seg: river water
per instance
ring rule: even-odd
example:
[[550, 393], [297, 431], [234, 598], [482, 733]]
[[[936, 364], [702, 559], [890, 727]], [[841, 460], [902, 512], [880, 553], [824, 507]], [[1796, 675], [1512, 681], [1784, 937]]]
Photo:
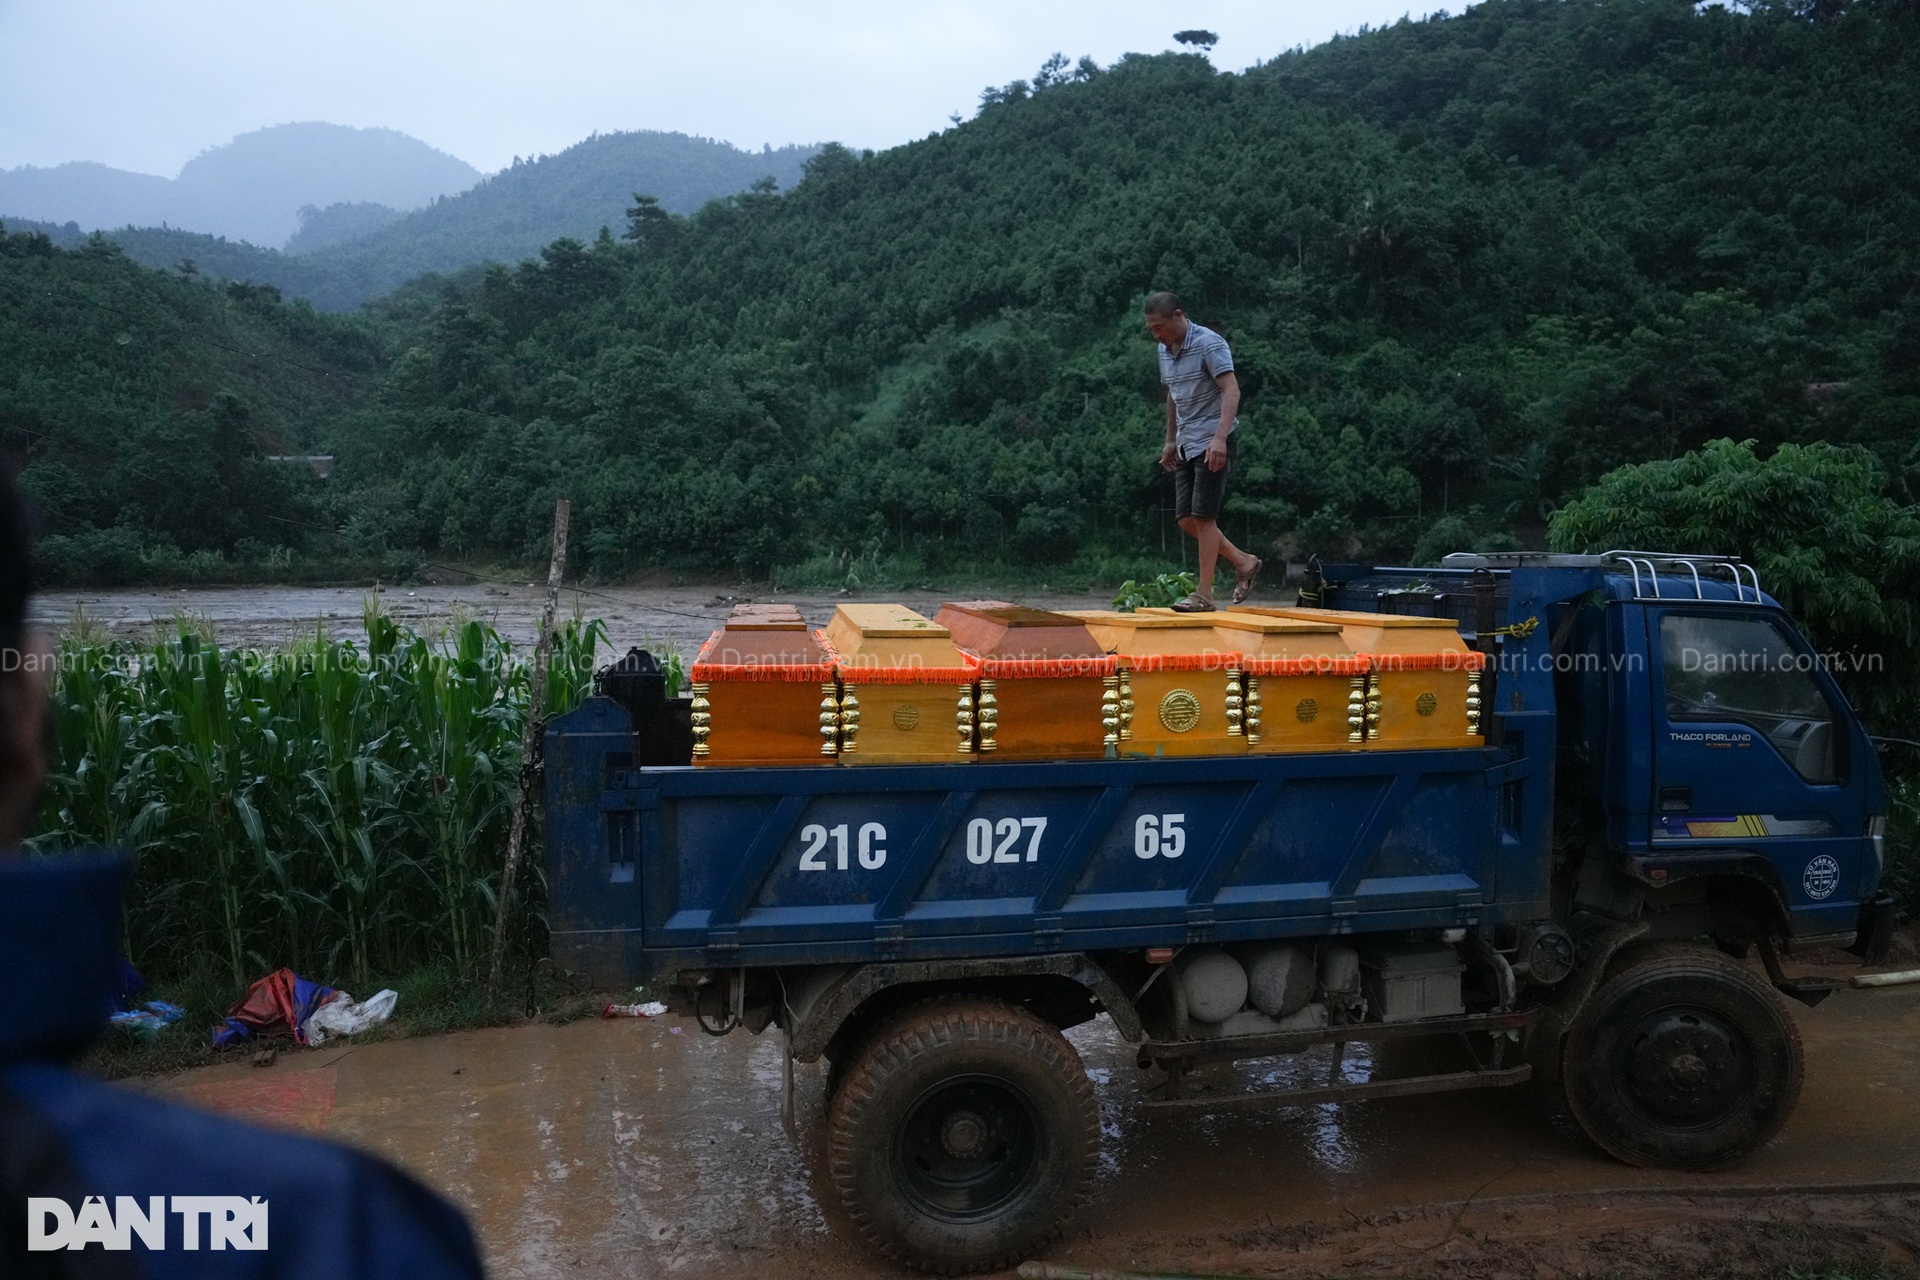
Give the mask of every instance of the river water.
[[[359, 637], [365, 608], [375, 599], [397, 621], [424, 633], [470, 617], [489, 622], [518, 647], [534, 643], [545, 598], [544, 585], [470, 585], [384, 588], [268, 586], [162, 588], [44, 592], [32, 602], [33, 617], [56, 629], [83, 619], [115, 637], [142, 638], [170, 632], [180, 619], [211, 628], [219, 642], [234, 647], [276, 647], [318, 627], [337, 639]], [[562, 589], [561, 618], [577, 615], [605, 619], [617, 655], [632, 646], [675, 651], [689, 661], [735, 603], [751, 600], [796, 604], [812, 626], [824, 626], [839, 603], [854, 600], [901, 602], [931, 617], [945, 600], [978, 598], [978, 593], [953, 595], [923, 591], [869, 592], [858, 597], [837, 593], [780, 592], [742, 588], [635, 586]], [[1041, 608], [1110, 608], [1111, 593], [1022, 592], [1017, 602]]]

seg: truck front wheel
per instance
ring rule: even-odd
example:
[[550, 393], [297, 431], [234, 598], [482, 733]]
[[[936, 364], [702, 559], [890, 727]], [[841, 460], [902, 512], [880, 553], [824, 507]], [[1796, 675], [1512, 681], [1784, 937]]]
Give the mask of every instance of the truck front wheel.
[[1096, 1098], [1078, 1056], [1054, 1027], [1017, 1006], [984, 999], [959, 999], [917, 1007], [869, 1038], [850, 1064], [829, 1110], [829, 1170], [850, 1218], [875, 1246], [892, 1258], [918, 1268], [951, 1274], [1007, 1266], [1029, 1255], [1055, 1236], [1090, 1183], [1100, 1136]]
[[1760, 979], [1730, 958], [1702, 949], [1661, 946], [1632, 958], [1593, 995], [1564, 1042], [1560, 1073], [1568, 1108], [1584, 1132], [1605, 1151], [1632, 1165], [1704, 1170], [1731, 1164], [1772, 1138], [1791, 1114], [1802, 1086], [1803, 1058], [1798, 1029], [1783, 1001]]

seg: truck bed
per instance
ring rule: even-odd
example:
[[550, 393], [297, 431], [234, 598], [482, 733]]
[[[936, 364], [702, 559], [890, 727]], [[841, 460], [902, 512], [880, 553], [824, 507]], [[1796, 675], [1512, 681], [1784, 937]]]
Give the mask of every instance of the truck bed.
[[596, 697], [548, 727], [545, 750], [552, 943], [556, 960], [604, 980], [639, 980], [680, 969], [980, 957], [1450, 927], [1546, 914], [1545, 842], [1525, 785], [1537, 762], [1501, 747], [1073, 762], [727, 768], [635, 768], [628, 712]]

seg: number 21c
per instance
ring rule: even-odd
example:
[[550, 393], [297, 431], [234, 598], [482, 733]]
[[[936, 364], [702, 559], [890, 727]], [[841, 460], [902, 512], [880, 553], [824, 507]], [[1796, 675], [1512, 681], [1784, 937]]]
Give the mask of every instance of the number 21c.
[[[842, 872], [849, 870], [849, 824], [841, 823], [829, 829], [821, 824], [810, 824], [802, 829], [801, 837], [805, 844], [799, 864], [800, 871], [824, 871], [829, 869], [822, 857], [829, 837], [833, 840], [835, 848], [833, 869]], [[857, 836], [857, 855], [860, 866], [867, 870], [877, 870], [885, 864], [887, 853], [884, 844], [886, 833], [884, 825], [870, 822], [859, 826]]]

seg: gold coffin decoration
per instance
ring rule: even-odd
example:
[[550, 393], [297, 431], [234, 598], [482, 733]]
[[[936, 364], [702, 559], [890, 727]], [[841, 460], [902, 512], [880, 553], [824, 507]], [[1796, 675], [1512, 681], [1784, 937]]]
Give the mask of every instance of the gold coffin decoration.
[[703, 646], [690, 671], [695, 765], [789, 765], [831, 762], [839, 750], [839, 694], [833, 662], [795, 607], [754, 604], [737, 606]]
[[1368, 657], [1353, 653], [1337, 624], [1226, 611], [1209, 615], [1223, 648], [1238, 650], [1243, 704], [1243, 729], [1249, 751], [1259, 755], [1358, 749], [1364, 742], [1353, 738], [1348, 709], [1356, 679], [1364, 686], [1369, 667]]
[[989, 690], [976, 691], [979, 663], [955, 647], [946, 628], [899, 604], [842, 604], [819, 637], [834, 662], [840, 680], [842, 729], [839, 761], [845, 764], [971, 761], [994, 740], [998, 709]]
[[1486, 655], [1468, 648], [1452, 619], [1334, 610], [1283, 608], [1241, 608], [1241, 613], [1336, 624], [1352, 650], [1369, 658], [1370, 674], [1356, 701], [1366, 749], [1408, 749], [1483, 745], [1482, 692]]
[[1068, 611], [1067, 615], [1083, 622], [1100, 646], [1119, 657], [1116, 692], [1121, 710], [1118, 752], [1121, 756], [1233, 755], [1246, 753], [1244, 689], [1236, 651], [1222, 645], [1209, 615], [1186, 615], [1170, 611]]
[[947, 629], [956, 647], [980, 661], [979, 700], [993, 699], [997, 712], [995, 736], [978, 740], [978, 752], [1012, 760], [1097, 759], [1120, 740], [1120, 702], [1117, 658], [1105, 652], [1079, 617], [990, 600], [944, 604], [934, 622]]

